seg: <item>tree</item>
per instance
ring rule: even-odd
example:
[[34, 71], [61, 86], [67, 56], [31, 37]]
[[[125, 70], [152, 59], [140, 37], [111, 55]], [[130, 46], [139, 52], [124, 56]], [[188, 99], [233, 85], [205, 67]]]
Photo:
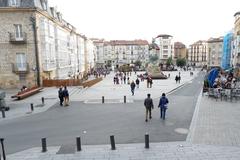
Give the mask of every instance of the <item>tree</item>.
[[176, 61], [177, 66], [181, 67], [186, 66], [186, 59], [184, 58], [178, 58]]
[[166, 64], [168, 66], [169, 66], [173, 64], [172, 62], [173, 60], [172, 61], [172, 56], [168, 58]]
[[158, 61], [159, 58], [157, 54], [153, 54], [155, 55], [150, 55], [149, 60], [149, 61], [153, 63], [157, 61]]
[[142, 63], [140, 60], [136, 60], [138, 61], [135, 61], [135, 66], [141, 67]]

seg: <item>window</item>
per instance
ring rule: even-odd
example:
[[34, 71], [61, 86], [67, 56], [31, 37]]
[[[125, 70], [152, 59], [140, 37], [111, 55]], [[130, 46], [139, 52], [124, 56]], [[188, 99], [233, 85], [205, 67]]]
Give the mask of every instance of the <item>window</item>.
[[164, 44], [163, 49], [168, 49], [168, 47], [169, 46], [165, 45]]
[[16, 66], [19, 71], [25, 71], [27, 69], [26, 62], [26, 57], [25, 53], [16, 53]]
[[15, 7], [20, 6], [20, 0], [9, 0], [9, 6]]
[[23, 38], [22, 25], [20, 24], [16, 24], [14, 25], [15, 27], [16, 38]]

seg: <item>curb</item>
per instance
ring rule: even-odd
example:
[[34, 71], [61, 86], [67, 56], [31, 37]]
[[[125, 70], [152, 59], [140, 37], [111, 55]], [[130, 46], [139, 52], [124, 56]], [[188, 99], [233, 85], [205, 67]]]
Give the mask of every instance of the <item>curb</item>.
[[186, 142], [192, 143], [193, 141], [193, 137], [195, 132], [197, 121], [198, 116], [200, 108], [200, 104], [202, 99], [202, 88], [198, 97], [194, 112], [191, 123], [189, 128], [189, 132], [186, 139]]

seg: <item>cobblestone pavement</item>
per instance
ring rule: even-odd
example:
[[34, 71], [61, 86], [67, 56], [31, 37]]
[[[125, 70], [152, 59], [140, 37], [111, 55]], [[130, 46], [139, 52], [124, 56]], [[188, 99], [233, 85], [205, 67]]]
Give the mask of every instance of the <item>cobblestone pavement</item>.
[[240, 124], [239, 126], [240, 118], [240, 101], [233, 100], [232, 103], [230, 100], [226, 101], [226, 100], [221, 101], [221, 100], [216, 101], [215, 99], [209, 98], [207, 96], [203, 96], [201, 101], [197, 118], [195, 126], [195, 130], [190, 141], [194, 143], [206, 144], [219, 145], [236, 146], [240, 146]]
[[78, 152], [74, 154], [56, 154], [60, 147], [49, 147], [47, 153], [41, 153], [41, 148], [35, 148], [24, 151], [7, 157], [8, 160], [80, 160], [78, 159], [85, 160], [157, 160], [161, 159], [168, 160], [239, 160], [240, 152], [240, 147], [218, 147], [210, 145], [204, 145], [192, 144], [184, 142], [170, 142], [166, 143], [150, 143], [150, 149], [145, 149], [143, 144], [126, 144], [116, 145], [116, 150], [111, 150], [109, 145], [89, 146], [83, 146], [82, 151]]

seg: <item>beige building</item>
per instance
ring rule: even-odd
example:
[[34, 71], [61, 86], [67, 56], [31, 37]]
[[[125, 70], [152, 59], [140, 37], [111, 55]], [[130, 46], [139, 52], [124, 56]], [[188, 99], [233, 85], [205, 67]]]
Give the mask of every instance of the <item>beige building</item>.
[[183, 43], [179, 42], [175, 42], [174, 45], [174, 59], [187, 58], [187, 48], [186, 47]]
[[232, 65], [235, 67], [240, 67], [240, 12], [236, 12], [238, 13], [235, 13], [234, 18], [235, 16], [234, 31], [234, 45], [235, 47], [233, 51], [232, 58]]
[[96, 56], [97, 58], [96, 63], [99, 63], [101, 67], [102, 66], [114, 67], [117, 68], [125, 64], [132, 64], [139, 60], [143, 63], [144, 63], [148, 60], [149, 52], [149, 46], [148, 41], [144, 40], [131, 40], [133, 41], [127, 40], [117, 40], [105, 41], [102, 39], [94, 39], [94, 43], [96, 47]]
[[188, 50], [188, 64], [192, 66], [202, 67], [206, 65], [207, 65], [207, 42], [205, 41], [198, 41], [193, 44], [191, 45], [190, 46]]
[[210, 66], [219, 66], [220, 68], [221, 64], [222, 57], [223, 51], [223, 37], [218, 37], [220, 38], [210, 38], [207, 42], [207, 65]]
[[[48, 0], [37, 0], [33, 1], [25, 0], [0, 0], [0, 21], [5, 23], [0, 24], [0, 56], [1, 60], [0, 69], [0, 88], [7, 88], [20, 87], [24, 85], [28, 86], [41, 85], [43, 79], [65, 79], [77, 76], [83, 72], [85, 72], [88, 67], [86, 63], [91, 67], [94, 66], [93, 45], [87, 38], [77, 34], [76, 29], [62, 18], [62, 14], [52, 7], [48, 7]], [[84, 62], [88, 59], [90, 62]], [[83, 70], [83, 65], [85, 66]]]

